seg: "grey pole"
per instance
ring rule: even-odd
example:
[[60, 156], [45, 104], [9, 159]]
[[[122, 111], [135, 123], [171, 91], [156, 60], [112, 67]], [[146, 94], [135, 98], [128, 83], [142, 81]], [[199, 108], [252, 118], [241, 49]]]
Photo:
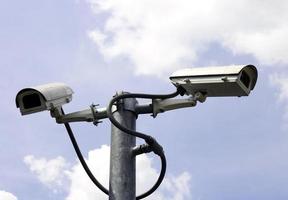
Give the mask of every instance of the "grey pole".
[[[136, 185], [135, 176], [136, 171], [135, 162], [135, 156], [132, 155], [132, 150], [136, 144], [136, 138], [120, 130], [113, 125], [112, 124], [111, 131], [111, 141], [110, 164], [109, 192], [109, 200], [136, 200], [136, 190], [135, 192]], [[130, 129], [135, 130], [136, 128], [136, 120], [135, 107], [137, 103], [136, 99], [131, 98], [129, 99], [125, 99], [120, 102], [118, 102], [117, 109], [113, 114], [116, 120], [122, 125]]]

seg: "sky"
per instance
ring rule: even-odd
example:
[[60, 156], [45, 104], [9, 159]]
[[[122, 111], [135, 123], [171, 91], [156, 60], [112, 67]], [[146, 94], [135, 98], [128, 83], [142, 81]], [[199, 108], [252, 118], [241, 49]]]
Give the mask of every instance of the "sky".
[[[15, 97], [18, 91], [23, 88], [51, 82], [63, 82], [69, 85], [74, 91], [72, 102], [63, 107], [67, 113], [89, 108], [93, 102], [105, 108], [114, 94], [118, 91], [145, 93], [170, 93], [175, 91], [175, 87], [169, 82], [169, 77], [175, 70], [194, 67], [242, 64], [254, 64], [258, 70], [258, 80], [255, 88], [248, 97], [207, 98], [206, 102], [195, 107], [176, 110], [159, 114], [155, 119], [148, 115], [139, 116], [137, 120], [137, 130], [153, 135], [164, 148], [168, 163], [166, 176], [163, 183], [155, 193], [146, 199], [157, 200], [256, 200], [288, 200], [288, 194], [288, 134], [288, 42], [286, 38], [288, 34], [288, 2], [283, 0], [240, 0], [236, 1], [220, 0], [144, 0], [140, 1], [130, 0], [67, 0], [17, 1], [2, 1], [0, 8], [0, 85], [2, 98], [0, 102], [1, 111], [0, 116], [0, 200], [76, 200], [109, 199], [90, 182], [81, 167], [63, 125], [57, 124], [47, 111], [25, 116], [21, 115], [15, 104]], [[71, 124], [84, 156], [95, 175], [104, 185], [108, 186], [109, 175], [110, 123], [107, 119], [97, 126], [87, 123], [75, 123]], [[137, 156], [137, 194], [146, 191], [158, 177], [160, 161], [152, 154]]]

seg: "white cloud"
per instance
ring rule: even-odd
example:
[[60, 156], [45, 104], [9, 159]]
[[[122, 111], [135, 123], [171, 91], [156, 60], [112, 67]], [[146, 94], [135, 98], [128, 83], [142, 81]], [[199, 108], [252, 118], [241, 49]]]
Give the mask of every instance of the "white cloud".
[[[66, 200], [74, 200], [78, 199], [87, 200], [91, 200], [95, 199], [100, 200], [106, 200], [107, 196], [94, 186], [85, 173], [79, 162], [72, 169], [69, 174], [69, 178], [71, 182], [69, 193]], [[190, 177], [189, 173], [185, 172], [176, 177], [172, 176], [164, 180], [163, 185], [160, 186], [161, 189], [154, 194], [147, 198], [147, 200], [182, 200], [186, 198], [190, 197]], [[110, 150], [109, 146], [104, 145], [100, 148], [89, 152], [87, 162], [94, 174], [105, 187], [108, 188], [109, 174], [109, 163], [110, 159], [109, 156]], [[155, 181], [158, 177], [158, 173], [152, 165], [152, 160], [146, 155], [142, 155], [136, 158], [136, 164], [137, 172], [136, 176], [137, 194], [143, 193], [153, 185]]]
[[189, 65], [197, 60], [198, 53], [206, 50], [211, 43], [218, 43], [231, 50], [236, 54], [244, 53], [253, 55], [261, 63], [267, 64], [284, 63], [288, 63], [288, 41], [285, 39], [288, 34], [288, 26], [287, 22], [288, 18], [288, 2], [284, 0], [274, 1], [264, 0], [241, 0], [237, 1], [223, 0], [205, 0], [201, 1], [189, 0], [147, 0], [143, 1], [127, 0], [108, 0], [104, 1], [98, 0], [87, 0], [90, 4], [95, 14], [104, 13], [108, 14], [103, 28], [96, 28], [88, 33], [89, 37], [98, 45], [100, 51], [105, 57], [110, 59], [120, 56], [127, 56], [136, 67], [135, 74], [162, 74], [175, 68], [182, 67], [189, 62]]
[[50, 187], [51, 188], [53, 188], [54, 192], [57, 192], [58, 188], [59, 188], [63, 187], [67, 171], [66, 170], [68, 167], [68, 165], [63, 157], [60, 156], [54, 159], [48, 160], [46, 158], [42, 158], [36, 159], [33, 155], [29, 155], [24, 157], [24, 162], [29, 168], [31, 172], [35, 174], [40, 181], [42, 183]]
[[288, 100], [288, 76], [278, 74], [274, 74], [270, 76], [270, 82], [274, 85], [279, 87], [279, 89], [278, 98], [280, 102], [284, 102]]
[[[184, 172], [177, 176], [167, 175], [160, 187], [155, 193], [145, 199], [149, 200], [179, 200], [190, 199], [190, 181], [191, 177], [188, 172]], [[158, 177], [158, 173], [152, 164], [152, 159], [148, 157], [149, 156], [145, 155], [138, 156], [136, 162], [137, 173], [136, 174], [136, 182], [137, 188], [136, 193], [141, 194], [151, 187], [155, 182]]]
[[[107, 196], [100, 191], [91, 181], [87, 175], [79, 162], [73, 166], [69, 173], [69, 179], [71, 183], [68, 194], [66, 200], [75, 200], [80, 199], [84, 200], [97, 199], [101, 200], [103, 199], [107, 199]], [[99, 180], [99, 182], [107, 188], [109, 179], [108, 180], [109, 174], [109, 155], [110, 149], [107, 145], [103, 145], [100, 149], [93, 150], [88, 153], [88, 158], [86, 161], [89, 167], [93, 173], [95, 177]]]
[[[74, 200], [78, 199], [85, 200], [106, 200], [107, 196], [100, 191], [89, 179], [84, 170], [79, 162], [78, 162], [65, 173], [60, 172], [66, 168], [56, 165], [56, 171], [60, 170], [58, 174], [66, 174], [66, 178], [70, 184], [67, 186], [62, 185], [63, 190], [67, 190], [67, 195], [66, 200]], [[149, 200], [178, 200], [191, 199], [190, 190], [190, 175], [188, 172], [184, 172], [177, 176], [167, 175], [159, 189], [152, 195], [145, 199]], [[110, 147], [104, 144], [101, 148], [89, 151], [86, 161], [95, 176], [106, 188], [108, 188], [109, 176], [109, 161]], [[152, 159], [145, 155], [137, 156], [136, 162], [137, 174], [137, 194], [143, 193], [152, 186], [158, 177], [158, 172], [152, 165]], [[52, 174], [44, 167], [39, 167], [46, 163], [54, 162], [60, 158], [49, 160], [43, 159], [37, 160], [32, 155], [24, 158], [29, 164], [36, 163], [37, 167], [32, 168], [30, 167], [31, 171], [35, 172], [40, 181], [46, 185], [51, 186], [51, 183], [57, 183], [57, 181], [63, 182], [63, 177], [53, 174], [53, 181], [47, 181], [47, 178], [42, 179], [50, 174]], [[60, 166], [68, 166], [61, 162]], [[54, 168], [51, 164], [50, 168]]]
[[[191, 199], [190, 188], [189, 181], [190, 183], [191, 178], [190, 174], [186, 172], [183, 172], [183, 173], [176, 177], [172, 176], [168, 178], [166, 178], [164, 183], [163, 184], [161, 191], [156, 193], [156, 197], [158, 194], [158, 198], [156, 199], [163, 200], [178, 200]], [[152, 196], [151, 200], [154, 199]]]
[[3, 200], [17, 200], [17, 197], [10, 193], [2, 190], [0, 190], [0, 199]]
[[276, 94], [279, 102], [284, 104], [284, 120], [287, 121], [288, 121], [288, 85], [288, 76], [284, 74], [276, 74], [276, 73], [270, 76], [270, 83], [278, 88], [279, 88]]

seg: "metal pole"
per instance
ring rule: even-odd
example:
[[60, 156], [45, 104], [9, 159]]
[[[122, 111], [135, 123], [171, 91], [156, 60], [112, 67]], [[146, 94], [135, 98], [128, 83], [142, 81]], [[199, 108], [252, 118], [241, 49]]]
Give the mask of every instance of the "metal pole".
[[[111, 131], [111, 144], [110, 161], [109, 196], [109, 200], [136, 200], [136, 190], [135, 192], [136, 185], [135, 176], [136, 171], [135, 162], [135, 156], [132, 155], [132, 150], [136, 144], [136, 138], [120, 130], [113, 125], [112, 124]], [[118, 102], [117, 109], [113, 114], [115, 118], [119, 123], [128, 128], [134, 130], [136, 129], [136, 119], [135, 108], [137, 101], [133, 98], [125, 99], [120, 102]]]

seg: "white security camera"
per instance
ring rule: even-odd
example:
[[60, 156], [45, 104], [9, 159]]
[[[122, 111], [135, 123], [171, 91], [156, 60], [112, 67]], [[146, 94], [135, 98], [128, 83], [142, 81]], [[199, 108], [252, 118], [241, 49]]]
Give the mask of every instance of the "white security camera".
[[25, 88], [18, 92], [17, 96], [16, 97], [16, 106], [19, 108], [22, 115], [25, 115], [46, 110], [51, 110], [57, 108], [61, 108], [62, 105], [68, 103], [72, 100], [72, 96], [73, 92], [72, 89], [65, 84], [61, 83], [51, 83], [49, 84], [42, 85], [34, 87], [26, 88]]
[[171, 82], [177, 87], [181, 87], [187, 95], [194, 95], [198, 92], [204, 93], [207, 97], [236, 96], [249, 96], [250, 91], [254, 89], [257, 79], [257, 70], [255, 66], [251, 65], [239, 66], [241, 65], [235, 65], [233, 66], [210, 67], [198, 68], [184, 69], [174, 72], [170, 77]]

